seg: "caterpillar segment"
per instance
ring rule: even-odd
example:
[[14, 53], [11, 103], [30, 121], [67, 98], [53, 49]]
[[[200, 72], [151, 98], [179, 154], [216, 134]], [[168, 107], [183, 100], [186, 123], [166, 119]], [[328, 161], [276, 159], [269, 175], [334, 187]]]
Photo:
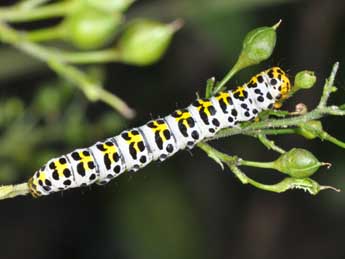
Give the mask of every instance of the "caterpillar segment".
[[163, 161], [174, 154], [179, 150], [175, 137], [165, 119], [158, 119], [156, 120], [152, 120], [147, 123], [141, 127], [140, 126], [141, 131], [146, 138], [148, 144], [149, 144], [152, 155], [152, 160], [157, 161], [155, 160]]
[[90, 147], [90, 153], [93, 154], [94, 161], [98, 172], [97, 174], [98, 176], [96, 183], [100, 185], [104, 185], [117, 176], [126, 171], [126, 165], [124, 161], [123, 156], [115, 142], [114, 138], [109, 138], [102, 142], [98, 142]]
[[283, 100], [287, 98], [291, 89], [290, 81], [283, 70], [278, 67], [273, 67], [258, 74], [251, 78], [249, 82], [232, 90], [220, 92], [208, 99], [197, 99], [186, 108], [180, 109], [165, 117], [150, 121], [139, 127], [124, 131], [118, 135], [96, 143], [90, 147], [77, 149], [66, 155], [51, 159], [30, 178], [28, 183], [31, 194], [35, 197], [46, 195], [56, 192], [78, 187], [86, 186], [96, 183], [100, 185], [105, 184], [114, 178], [127, 171], [137, 171], [153, 161], [159, 160], [163, 161], [182, 149], [191, 149], [199, 142], [213, 136], [220, 130], [225, 128], [234, 127], [237, 123], [252, 120], [256, 117], [260, 111], [280, 107]]

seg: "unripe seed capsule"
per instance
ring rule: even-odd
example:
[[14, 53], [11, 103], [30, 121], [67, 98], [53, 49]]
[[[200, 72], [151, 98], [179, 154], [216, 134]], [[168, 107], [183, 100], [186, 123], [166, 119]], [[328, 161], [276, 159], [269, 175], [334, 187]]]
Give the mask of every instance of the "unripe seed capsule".
[[273, 52], [276, 42], [276, 28], [280, 25], [280, 20], [277, 24], [271, 27], [260, 27], [255, 29], [251, 31], [246, 35], [244, 39], [241, 53], [237, 62], [236, 66], [243, 68], [252, 65], [257, 64], [269, 58]]
[[151, 20], [142, 19], [133, 22], [129, 25], [119, 40], [118, 48], [120, 52], [121, 61], [129, 64], [140, 65], [149, 65], [159, 60], [163, 55], [168, 47], [173, 35], [181, 26], [181, 22], [177, 21], [171, 24], [166, 24]]
[[289, 175], [295, 178], [304, 178], [309, 177], [315, 173], [323, 163], [319, 162], [317, 158], [313, 154], [307, 150], [298, 148], [294, 148], [287, 152], [281, 155], [277, 160], [273, 162], [273, 167], [277, 170], [281, 172]]
[[111, 13], [92, 8], [83, 8], [76, 12], [65, 18], [65, 20], [62, 24], [63, 35], [65, 40], [70, 42], [78, 48], [83, 49], [95, 49], [103, 47], [106, 44], [114, 37], [122, 20], [121, 14], [116, 12]]
[[91, 6], [106, 12], [122, 12], [126, 10], [134, 1], [135, 0], [83, 0], [84, 3]]
[[313, 120], [299, 125], [299, 128], [297, 128], [296, 132], [304, 137], [308, 139], [313, 139], [319, 137], [321, 132], [323, 131], [323, 128], [321, 122], [316, 120]]
[[311, 88], [315, 84], [317, 79], [313, 71], [303, 70], [305, 71], [300, 71], [300, 72], [296, 74], [294, 82], [294, 88], [293, 90], [295, 91], [299, 89], [307, 89]]

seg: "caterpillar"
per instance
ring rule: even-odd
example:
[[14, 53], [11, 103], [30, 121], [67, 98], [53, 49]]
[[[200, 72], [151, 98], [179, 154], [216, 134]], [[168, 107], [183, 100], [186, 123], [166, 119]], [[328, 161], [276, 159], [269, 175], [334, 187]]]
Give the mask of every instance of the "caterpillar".
[[37, 197], [73, 188], [91, 185], [95, 183], [102, 185], [107, 183], [114, 178], [127, 171], [136, 171], [144, 167], [152, 161], [158, 160], [163, 161], [178, 151], [184, 149], [191, 149], [199, 142], [213, 136], [221, 129], [233, 127], [240, 122], [249, 121], [257, 117], [260, 111], [279, 107], [282, 100], [287, 98], [292, 86], [286, 74], [280, 67], [273, 67], [252, 77], [249, 82], [232, 90], [220, 92], [208, 99], [197, 99], [186, 108], [180, 109], [165, 117], [152, 120], [139, 127], [124, 131], [118, 135], [96, 143], [90, 147], [77, 149], [67, 154], [50, 160], [38, 170], [34, 174], [27, 182], [32, 196]]

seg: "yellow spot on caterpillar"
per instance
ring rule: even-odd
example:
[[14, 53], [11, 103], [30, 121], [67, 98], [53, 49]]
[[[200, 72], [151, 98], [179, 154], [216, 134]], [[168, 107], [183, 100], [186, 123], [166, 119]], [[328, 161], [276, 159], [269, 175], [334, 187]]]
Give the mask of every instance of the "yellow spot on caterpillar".
[[67, 163], [61, 164], [63, 163], [60, 163], [59, 159], [56, 159], [53, 163], [55, 164], [57, 172], [60, 178], [61, 177], [65, 177], [63, 173], [65, 169], [69, 168], [68, 167], [68, 164]]
[[166, 141], [167, 140], [164, 134], [164, 131], [167, 130], [168, 130], [168, 126], [164, 123], [159, 123], [156, 121], [152, 121], [154, 128], [152, 128], [152, 129], [154, 133], [159, 132], [159, 135], [163, 141]]
[[[287, 99], [289, 95], [288, 95], [291, 90], [291, 86], [290, 81], [286, 74], [283, 70], [278, 67], [274, 67], [266, 71], [272, 71], [273, 77], [278, 80], [281, 81], [281, 87], [280, 92], [282, 96], [280, 99], [281, 100]], [[278, 103], [277, 106], [279, 106]], [[279, 109], [281, 106], [280, 104], [280, 106]]]
[[216, 97], [217, 100], [220, 101], [222, 100], [228, 107], [231, 104], [228, 102], [228, 98], [230, 98], [230, 94], [227, 92], [219, 92], [219, 93]]
[[128, 133], [128, 137], [131, 139], [127, 140], [128, 145], [129, 144], [134, 143], [133, 147], [137, 153], [140, 153], [141, 151], [139, 147], [139, 143], [142, 142], [143, 142], [143, 140], [140, 134], [139, 133], [137, 134], [133, 133], [133, 131], [129, 131]]
[[128, 135], [130, 139], [131, 140], [126, 141], [129, 143], [134, 142], [138, 142], [142, 141], [142, 138], [140, 134], [133, 134], [131, 130], [129, 133], [128, 131]]
[[92, 170], [93, 169], [89, 167], [89, 162], [93, 162], [93, 161], [92, 157], [88, 154], [89, 155], [85, 155], [83, 151], [82, 151], [78, 152], [78, 153], [81, 158], [81, 162], [82, 162], [84, 166], [86, 166], [88, 170]]
[[116, 154], [117, 153], [117, 149], [116, 149], [115, 145], [108, 145], [105, 143], [102, 144], [104, 151], [101, 152], [104, 154], [109, 155], [109, 159], [113, 162], [115, 162], [113, 158], [113, 154]]
[[[243, 86], [239, 86], [235, 89], [237, 90], [233, 90], [232, 93], [235, 94], [239, 93], [239, 97], [245, 97], [244, 93], [245, 89], [245, 87]], [[255, 76], [255, 80], [257, 80], [256, 78]], [[253, 79], [254, 81], [254, 78]]]
[[187, 111], [182, 112], [181, 110], [177, 110], [176, 112], [179, 117], [176, 118], [176, 121], [179, 122], [182, 120], [183, 125], [187, 128], [190, 128], [188, 123], [187, 120], [192, 117], [190, 113]]
[[211, 101], [208, 100], [206, 101], [200, 99], [198, 100], [197, 100], [199, 105], [198, 106], [197, 108], [200, 113], [200, 111], [203, 107], [204, 108], [204, 112], [205, 112], [207, 116], [211, 116], [212, 115], [209, 110], [208, 108], [213, 105]]

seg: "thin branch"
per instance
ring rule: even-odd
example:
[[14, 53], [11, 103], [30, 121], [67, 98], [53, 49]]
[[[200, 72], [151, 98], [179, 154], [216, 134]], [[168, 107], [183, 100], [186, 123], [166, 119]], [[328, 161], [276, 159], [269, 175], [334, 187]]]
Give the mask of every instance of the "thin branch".
[[266, 135], [261, 133], [257, 135], [258, 138], [261, 142], [263, 144], [269, 149], [271, 149], [281, 154], [285, 153], [286, 151], [280, 147], [276, 145], [274, 141], [268, 139]]
[[10, 22], [27, 22], [58, 17], [63, 16], [74, 11], [77, 1], [61, 1], [56, 3], [55, 3], [36, 8], [22, 8], [17, 6], [0, 8], [0, 20]]
[[309, 178], [302, 178], [304, 179], [290, 177], [286, 177], [281, 181], [275, 184], [264, 184], [254, 180], [247, 176], [239, 167], [240, 165], [247, 166], [252, 166], [264, 168], [272, 168], [268, 165], [271, 163], [263, 163], [251, 161], [247, 161], [240, 159], [236, 156], [230, 156], [215, 149], [209, 145], [205, 143], [199, 143], [198, 146], [200, 148], [204, 151], [214, 160], [218, 163], [220, 162], [226, 164], [235, 176], [240, 180], [242, 184], [249, 184], [259, 189], [272, 192], [281, 193], [289, 190], [296, 189], [301, 189], [308, 192], [313, 195], [317, 194], [322, 190], [330, 189], [339, 192], [340, 190], [331, 186], [324, 186], [320, 185], [315, 181]]
[[333, 65], [332, 70], [330, 76], [326, 81], [323, 89], [323, 93], [320, 100], [318, 107], [318, 108], [322, 108], [326, 106], [328, 100], [330, 95], [332, 92], [334, 84], [335, 77], [339, 67], [339, 62], [337, 62]]
[[58, 52], [50, 50], [27, 40], [25, 37], [9, 27], [5, 24], [0, 22], [0, 40], [7, 43], [40, 60], [47, 63], [54, 71], [63, 77], [75, 83], [76, 86], [80, 88], [91, 101], [102, 101], [115, 109], [126, 118], [131, 119], [135, 116], [135, 113], [125, 102], [115, 95], [109, 92], [90, 80], [87, 75], [77, 68], [73, 66], [66, 64], [62, 58], [60, 57]]

